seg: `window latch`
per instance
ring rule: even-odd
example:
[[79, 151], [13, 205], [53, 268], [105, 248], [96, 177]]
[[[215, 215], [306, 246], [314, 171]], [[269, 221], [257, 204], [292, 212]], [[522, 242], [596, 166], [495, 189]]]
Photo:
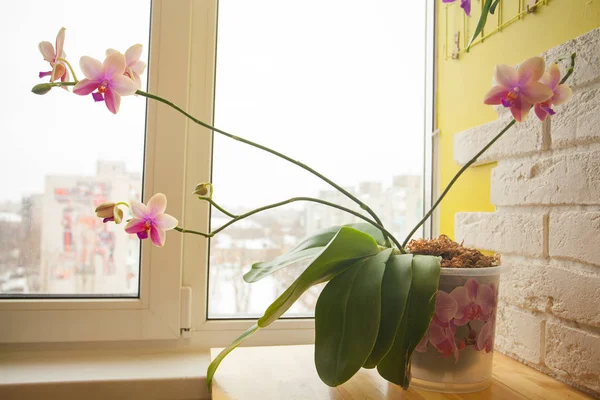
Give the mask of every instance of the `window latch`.
[[192, 288], [187, 286], [181, 288], [180, 295], [180, 336], [184, 338], [191, 338], [192, 316]]

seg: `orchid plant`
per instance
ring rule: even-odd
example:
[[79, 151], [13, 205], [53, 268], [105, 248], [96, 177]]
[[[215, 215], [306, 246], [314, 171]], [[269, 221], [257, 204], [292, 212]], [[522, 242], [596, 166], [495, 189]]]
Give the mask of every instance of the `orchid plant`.
[[[317, 301], [315, 313], [315, 363], [319, 376], [327, 385], [336, 386], [348, 380], [361, 368], [376, 368], [382, 377], [405, 388], [409, 386], [412, 351], [420, 351], [430, 342], [445, 356], [457, 355], [468, 343], [457, 344], [453, 337], [454, 327], [466, 324], [475, 319], [492, 324], [496, 288], [470, 281], [450, 293], [439, 291], [440, 257], [411, 254], [407, 246], [410, 239], [429, 217], [464, 171], [511, 127], [517, 122], [524, 121], [531, 108], [535, 108], [536, 115], [543, 120], [556, 112], [550, 107], [562, 104], [572, 96], [571, 90], [564, 83], [573, 71], [575, 55], [571, 55], [571, 64], [561, 81], [558, 66], [552, 65], [544, 76], [544, 59], [535, 56], [521, 64], [517, 70], [505, 65], [497, 66], [494, 75], [496, 84], [485, 97], [485, 104], [498, 104], [510, 109], [514, 119], [457, 173], [428, 212], [401, 243], [383, 225], [376, 213], [362, 201], [322, 174], [302, 163], [267, 147], [216, 128], [194, 117], [178, 106], [160, 96], [140, 90], [145, 64], [139, 60], [142, 45], [133, 45], [124, 54], [109, 48], [103, 62], [87, 56], [81, 57], [80, 66], [85, 78], [79, 81], [63, 50], [65, 31], [63, 27], [59, 32], [55, 50], [49, 42], [40, 42], [40, 52], [52, 68], [52, 72], [40, 72], [40, 78], [50, 76], [50, 82], [35, 85], [32, 91], [37, 94], [45, 94], [55, 87], [68, 88], [73, 86], [73, 93], [82, 96], [92, 95], [94, 102], [104, 102], [109, 111], [115, 114], [119, 111], [121, 97], [135, 94], [166, 104], [196, 123], [224, 136], [270, 153], [302, 168], [331, 185], [357, 204], [367, 215], [331, 202], [309, 197], [297, 197], [260, 207], [240, 215], [230, 213], [214, 201], [212, 184], [204, 182], [196, 186], [193, 195], [217, 208], [232, 219], [212, 232], [202, 232], [179, 226], [176, 218], [166, 214], [167, 198], [158, 192], [145, 204], [136, 201], [100, 204], [95, 212], [106, 223], [120, 223], [126, 218], [123, 209], [129, 208], [131, 216], [125, 227], [126, 233], [135, 234], [142, 240], [149, 238], [155, 246], [164, 246], [168, 229], [210, 238], [238, 221], [263, 211], [298, 201], [313, 202], [345, 211], [359, 218], [365, 222], [329, 228], [307, 237], [286, 253], [272, 260], [254, 264], [244, 276], [245, 282], [252, 283], [299, 261], [308, 261], [308, 266], [289, 287], [267, 309], [261, 318], [215, 358], [208, 368], [208, 386], [223, 358], [251, 335], [280, 318], [309, 287], [328, 281]], [[493, 332], [493, 326], [484, 325], [473, 343], [478, 349], [491, 350], [491, 336], [485, 333]]]

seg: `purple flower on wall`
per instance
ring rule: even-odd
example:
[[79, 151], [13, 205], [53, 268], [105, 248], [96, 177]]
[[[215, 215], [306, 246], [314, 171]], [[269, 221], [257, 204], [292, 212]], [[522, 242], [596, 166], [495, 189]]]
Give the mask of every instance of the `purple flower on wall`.
[[[471, 5], [471, 0], [461, 0], [461, 4], [460, 6], [464, 11], [466, 15], [470, 17]], [[457, 0], [442, 0], [443, 3], [452, 3], [456, 1]]]

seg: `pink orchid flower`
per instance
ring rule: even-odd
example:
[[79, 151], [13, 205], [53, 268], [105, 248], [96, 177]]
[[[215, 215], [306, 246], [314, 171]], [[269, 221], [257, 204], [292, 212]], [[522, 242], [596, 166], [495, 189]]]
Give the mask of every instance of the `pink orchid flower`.
[[485, 96], [484, 103], [490, 105], [496, 105], [501, 104], [505, 107], [510, 108], [512, 114], [516, 121], [521, 122], [526, 118], [532, 106], [537, 103], [541, 103], [550, 99], [553, 95], [552, 89], [539, 81], [544, 73], [544, 60], [540, 57], [533, 57], [523, 62], [516, 71], [511, 67], [507, 65], [497, 65], [494, 72], [494, 79], [496, 84]]
[[458, 304], [454, 297], [447, 293], [441, 290], [437, 290], [435, 312], [434, 316], [433, 321], [442, 327], [448, 327], [449, 322], [454, 318], [458, 310]]
[[557, 64], [552, 64], [540, 80], [540, 82], [548, 86], [553, 92], [553, 96], [545, 102], [535, 104], [535, 112], [538, 118], [542, 121], [546, 119], [548, 115], [554, 115], [555, 111], [551, 108], [552, 104], [557, 106], [567, 102], [572, 98], [573, 93], [569, 86], [560, 83], [561, 78], [559, 69]]
[[415, 351], [424, 352], [427, 350], [427, 341], [431, 342], [438, 350], [448, 356], [454, 352], [454, 347], [449, 345], [454, 342], [454, 336], [455, 328], [453, 320], [458, 309], [458, 305], [455, 299], [449, 294], [441, 290], [437, 290], [435, 312], [432, 322], [428, 331], [417, 346]]
[[105, 101], [107, 107], [114, 115], [118, 112], [120, 104], [120, 96], [133, 95], [136, 90], [135, 82], [123, 75], [126, 68], [126, 57], [119, 53], [113, 53], [107, 57], [103, 63], [93, 58], [85, 56], [80, 59], [80, 66], [86, 78], [78, 82], [74, 87], [73, 92], [79, 95], [87, 95], [91, 93], [95, 101]]
[[50, 76], [50, 81], [52, 82], [58, 79], [65, 81], [69, 79], [68, 71], [64, 63], [57, 59], [62, 58], [66, 58], [66, 55], [63, 49], [65, 37], [65, 29], [63, 26], [57, 35], [55, 44], [56, 46], [56, 52], [54, 47], [50, 42], [44, 41], [39, 43], [38, 47], [44, 59], [49, 63], [52, 68], [52, 71], [42, 72], [39, 73], [39, 77]]
[[493, 344], [495, 324], [495, 318], [490, 318], [483, 326], [477, 336], [476, 342], [474, 346], [477, 351], [484, 350], [488, 353], [493, 350]]
[[[144, 71], [146, 67], [146, 63], [140, 60], [140, 58], [142, 51], [142, 44], [136, 44], [127, 49], [125, 53], [126, 64], [126, 68], [124, 74], [130, 78], [135, 82], [137, 89], [141, 89], [142, 82], [140, 76]], [[118, 51], [113, 49], [106, 49], [106, 55], [108, 56], [114, 53], [118, 53]]]
[[442, 354], [441, 358], [446, 358], [453, 355], [455, 359], [455, 362], [458, 362], [459, 354], [459, 348], [454, 337], [455, 331], [453, 324], [450, 328], [444, 328], [434, 323], [431, 323], [428, 333], [429, 342]]
[[[471, 0], [461, 0], [461, 4], [460, 6], [464, 11], [466, 15], [470, 17], [471, 5]], [[456, 1], [457, 0], [442, 0], [443, 3], [452, 3]]]
[[147, 206], [135, 200], [131, 200], [131, 210], [134, 218], [129, 221], [125, 227], [125, 231], [131, 234], [136, 233], [139, 239], [145, 239], [149, 237], [155, 246], [163, 247], [166, 237], [166, 230], [170, 230], [176, 227], [178, 223], [177, 219], [165, 213], [167, 202], [166, 196], [161, 193], [157, 193], [149, 200]]
[[469, 321], [476, 320], [486, 321], [493, 312], [496, 305], [495, 286], [484, 284], [479, 284], [475, 279], [471, 278], [466, 282], [464, 286], [456, 287], [450, 294], [455, 300], [458, 305], [458, 308], [455, 315], [454, 324], [460, 326], [467, 324]]

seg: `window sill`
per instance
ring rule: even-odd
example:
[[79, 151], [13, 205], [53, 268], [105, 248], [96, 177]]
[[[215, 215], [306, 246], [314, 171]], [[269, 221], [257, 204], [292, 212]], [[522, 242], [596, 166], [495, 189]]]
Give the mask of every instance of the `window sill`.
[[63, 351], [5, 352], [0, 356], [0, 399], [87, 399], [125, 398], [130, 399], [211, 399], [206, 387], [206, 370], [211, 358], [208, 351], [190, 350], [184, 351], [178, 350], [164, 351], [135, 349], [124, 351], [107, 350], [87, 351]]

